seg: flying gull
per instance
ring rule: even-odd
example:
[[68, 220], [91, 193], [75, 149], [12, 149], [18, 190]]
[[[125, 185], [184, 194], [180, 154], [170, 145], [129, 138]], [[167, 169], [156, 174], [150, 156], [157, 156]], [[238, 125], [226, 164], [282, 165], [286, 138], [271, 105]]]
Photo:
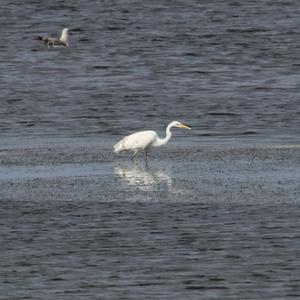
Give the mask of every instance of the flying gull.
[[39, 36], [38, 39], [42, 41], [49, 47], [67, 47], [69, 46], [68, 41], [68, 28], [64, 28], [62, 31], [61, 35], [59, 39], [45, 36]]

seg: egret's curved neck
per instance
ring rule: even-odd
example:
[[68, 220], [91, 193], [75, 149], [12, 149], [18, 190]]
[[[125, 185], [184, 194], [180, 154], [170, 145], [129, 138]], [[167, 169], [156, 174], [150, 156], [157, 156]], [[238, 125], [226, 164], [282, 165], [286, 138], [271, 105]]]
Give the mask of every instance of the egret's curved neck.
[[68, 34], [67, 30], [63, 30], [60, 38], [60, 41], [67, 43], [68, 43]]
[[160, 138], [157, 139], [155, 146], [160, 146], [165, 144], [170, 140], [171, 136], [172, 135], [170, 130], [172, 126], [170, 125], [172, 124], [169, 124], [166, 129], [166, 137], [162, 139]]

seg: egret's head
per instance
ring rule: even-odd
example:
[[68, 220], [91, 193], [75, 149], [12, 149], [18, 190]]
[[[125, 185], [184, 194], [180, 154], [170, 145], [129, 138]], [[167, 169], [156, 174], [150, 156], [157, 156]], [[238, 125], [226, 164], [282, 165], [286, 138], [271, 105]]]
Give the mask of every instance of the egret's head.
[[191, 128], [190, 127], [183, 124], [177, 121], [174, 121], [170, 124], [172, 124], [172, 127], [182, 128], [191, 130]]

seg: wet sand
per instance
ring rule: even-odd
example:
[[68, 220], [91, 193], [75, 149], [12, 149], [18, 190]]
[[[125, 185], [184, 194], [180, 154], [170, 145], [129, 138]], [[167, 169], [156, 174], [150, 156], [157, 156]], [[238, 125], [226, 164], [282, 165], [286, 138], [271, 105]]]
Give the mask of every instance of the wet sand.
[[82, 140], [62, 143], [55, 141], [29, 144], [25, 147], [13, 142], [3, 143], [0, 150], [0, 188], [1, 192], [0, 213], [1, 232], [0, 285], [0, 299], [98, 299], [294, 299], [300, 296], [299, 266], [300, 146], [295, 144], [233, 143], [190, 143], [188, 147], [179, 140], [151, 152], [147, 167], [142, 155], [133, 163], [126, 154], [116, 160], [111, 150], [112, 140], [100, 143]]
[[96, 144], [77, 141], [73, 144], [67, 145], [54, 144], [31, 147], [10, 149], [9, 145], [0, 150], [0, 182], [2, 198], [37, 201], [54, 199], [83, 201], [87, 199], [99, 201], [117, 201], [121, 200], [132, 201], [173, 201], [220, 202], [233, 201], [242, 203], [279, 202], [298, 202], [300, 190], [299, 184], [300, 178], [299, 166], [300, 154], [300, 146], [296, 144], [233, 144], [235, 143], [198, 145], [194, 143], [187, 147], [179, 142], [174, 142], [164, 147], [151, 151], [147, 165], [141, 152], [135, 161], [131, 161], [129, 154], [121, 154], [118, 158], [113, 155], [111, 147], [114, 141]]

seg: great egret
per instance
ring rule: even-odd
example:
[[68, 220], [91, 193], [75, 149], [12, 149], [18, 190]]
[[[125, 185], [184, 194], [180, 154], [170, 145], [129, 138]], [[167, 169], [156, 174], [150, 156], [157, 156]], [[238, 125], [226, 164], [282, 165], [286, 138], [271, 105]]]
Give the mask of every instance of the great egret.
[[133, 159], [139, 150], [145, 150], [146, 156], [147, 158], [147, 151], [151, 146], [155, 147], [163, 145], [167, 143], [171, 137], [171, 133], [170, 129], [173, 127], [191, 129], [189, 126], [184, 125], [177, 121], [173, 121], [167, 126], [166, 131], [166, 137], [162, 139], [158, 137], [158, 134], [154, 131], [148, 130], [150, 131], [143, 131], [137, 132], [125, 137], [117, 143], [114, 147], [114, 152], [118, 154], [120, 152], [125, 150], [129, 150], [134, 152], [132, 157]]
[[69, 46], [68, 41], [68, 33], [69, 29], [68, 28], [64, 28], [62, 31], [61, 35], [59, 39], [45, 36], [39, 36], [38, 39], [39, 39], [45, 43], [48, 47], [67, 47]]

